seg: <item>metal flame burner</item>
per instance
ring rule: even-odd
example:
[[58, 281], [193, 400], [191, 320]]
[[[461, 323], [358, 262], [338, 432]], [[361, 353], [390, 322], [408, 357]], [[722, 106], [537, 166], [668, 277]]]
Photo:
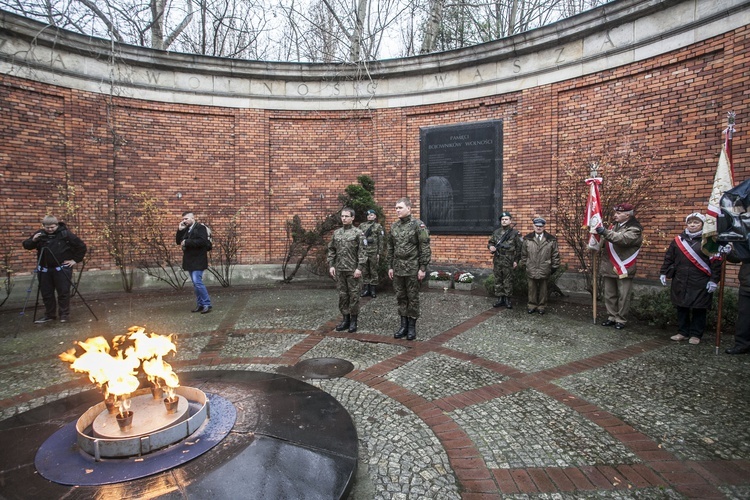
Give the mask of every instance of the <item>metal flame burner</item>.
[[189, 387], [178, 387], [175, 392], [180, 398], [175, 414], [168, 414], [162, 399], [154, 400], [149, 389], [137, 390], [132, 396], [133, 425], [129, 431], [119, 431], [114, 415], [110, 415], [103, 401], [87, 409], [77, 421], [67, 424], [47, 439], [38, 450], [34, 461], [39, 475], [55, 483], [80, 486], [109, 484], [136, 479], [167, 470], [196, 458], [214, 447], [228, 435], [236, 421], [236, 410], [232, 404], [220, 396]]
[[[109, 413], [104, 401], [88, 409], [76, 422], [77, 442], [80, 448], [98, 461], [102, 458], [116, 458], [143, 455], [175, 443], [187, 437], [197, 430], [207, 419], [209, 412], [208, 399], [203, 391], [189, 387], [179, 387], [174, 391], [179, 398], [177, 409], [174, 413], [168, 413], [162, 400], [153, 398], [150, 389], [140, 389], [131, 396], [133, 419], [132, 427], [123, 431], [117, 424], [115, 416]], [[189, 414], [191, 405], [196, 407], [192, 415]]]

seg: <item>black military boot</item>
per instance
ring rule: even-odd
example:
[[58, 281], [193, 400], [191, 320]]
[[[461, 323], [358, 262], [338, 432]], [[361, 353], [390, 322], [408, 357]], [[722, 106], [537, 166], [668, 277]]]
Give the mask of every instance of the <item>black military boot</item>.
[[345, 314], [341, 323], [335, 327], [335, 331], [342, 331], [347, 330], [350, 326], [350, 324], [351, 318], [349, 314]]
[[357, 320], [358, 316], [353, 314], [352, 314], [350, 318], [350, 323], [348, 329], [348, 333], [353, 333], [357, 331]]
[[495, 308], [501, 307], [505, 305], [506, 305], [506, 298], [505, 296], [501, 296], [495, 303], [493, 306]]
[[394, 337], [395, 339], [399, 339], [403, 338], [407, 335], [408, 325], [408, 318], [405, 316], [401, 316], [401, 322], [400, 327], [398, 331], [394, 333]]
[[376, 285], [372, 284], [370, 285], [369, 286], [369, 293], [372, 298], [376, 298], [376, 291], [375, 289]]
[[506, 301], [505, 306], [506, 304], [507, 309], [513, 309], [511, 299], [510, 297], [506, 297]]
[[407, 317], [408, 324], [407, 329], [407, 334], [406, 339], [410, 341], [416, 339], [416, 318]]
[[369, 286], [370, 285], [364, 284], [360, 296], [363, 297], [370, 295]]

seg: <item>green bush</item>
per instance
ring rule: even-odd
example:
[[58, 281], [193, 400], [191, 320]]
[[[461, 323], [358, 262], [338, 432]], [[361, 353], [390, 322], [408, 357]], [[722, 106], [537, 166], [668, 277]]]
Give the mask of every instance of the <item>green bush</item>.
[[[670, 300], [670, 288], [663, 288], [657, 291], [650, 291], [636, 296], [631, 309], [634, 317], [651, 325], [661, 328], [677, 324], [676, 310]], [[737, 304], [738, 296], [735, 290], [725, 288], [723, 298], [722, 333], [733, 333], [737, 316]], [[714, 293], [712, 308], [709, 311], [707, 319], [707, 332], [715, 331], [718, 317], [718, 293]]]

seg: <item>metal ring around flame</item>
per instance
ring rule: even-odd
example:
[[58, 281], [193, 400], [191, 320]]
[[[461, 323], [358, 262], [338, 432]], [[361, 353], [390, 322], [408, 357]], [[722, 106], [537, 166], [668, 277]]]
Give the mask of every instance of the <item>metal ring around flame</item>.
[[[190, 402], [199, 403], [200, 409], [186, 419], [173, 425], [145, 435], [123, 438], [111, 439], [87, 435], [84, 431], [91, 426], [98, 415], [107, 408], [105, 403], [101, 402], [91, 407], [81, 415], [76, 424], [77, 442], [80, 448], [98, 461], [102, 458], [118, 458], [144, 455], [178, 442], [188, 437], [201, 427], [210, 416], [208, 399], [205, 393], [198, 389], [190, 387], [177, 387], [174, 392], [184, 397]], [[137, 390], [133, 395], [150, 394], [150, 388]]]

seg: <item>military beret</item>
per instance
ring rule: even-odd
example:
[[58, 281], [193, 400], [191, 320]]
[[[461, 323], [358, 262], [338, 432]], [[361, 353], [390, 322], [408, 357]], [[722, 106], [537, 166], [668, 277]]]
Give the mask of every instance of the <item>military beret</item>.
[[632, 204], [628, 203], [622, 203], [615, 206], [613, 210], [621, 212], [626, 212], [634, 210], [634, 206]]
[[366, 213], [367, 215], [372, 214], [376, 214], [375, 210], [371, 209], [369, 211], [368, 209]]
[[504, 217], [512, 218], [511, 212], [505, 211], [500, 214], [499, 219], [501, 219]]
[[533, 219], [533, 224], [536, 226], [542, 226], [546, 225], [546, 221], [544, 218], [538, 217]]

